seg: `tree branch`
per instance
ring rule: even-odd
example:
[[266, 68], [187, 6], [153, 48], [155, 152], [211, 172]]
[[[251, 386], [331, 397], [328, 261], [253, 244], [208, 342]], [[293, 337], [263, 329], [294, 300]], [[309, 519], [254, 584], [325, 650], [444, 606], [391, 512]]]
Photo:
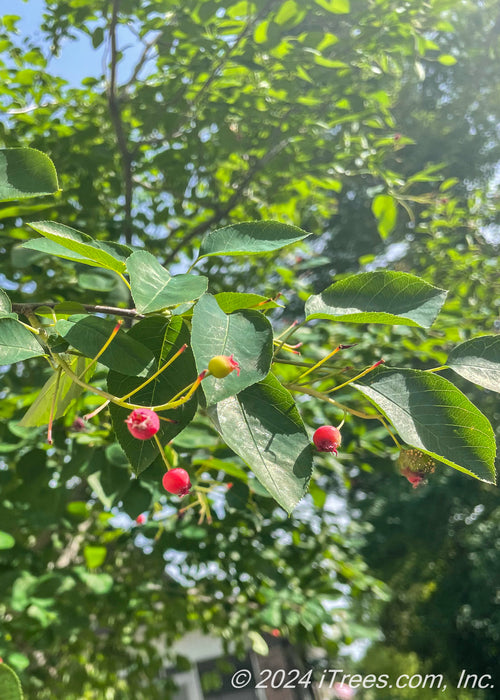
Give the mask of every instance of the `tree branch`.
[[149, 52], [151, 48], [155, 45], [162, 33], [158, 33], [149, 41], [145, 43], [143, 51], [140, 56], [132, 74], [129, 80], [122, 86], [124, 90], [128, 90], [136, 81], [141, 70], [145, 64], [149, 59]]
[[[100, 313], [139, 319], [144, 318], [144, 315], [139, 313], [136, 309], [127, 309], [103, 305], [99, 305], [81, 304], [86, 311], [92, 313]], [[61, 302], [50, 302], [12, 303], [12, 310], [16, 313], [24, 315], [32, 313], [38, 308], [42, 306], [53, 308]]]
[[132, 241], [132, 233], [133, 229], [132, 220], [133, 183], [132, 178], [132, 155], [129, 149], [121, 114], [121, 109], [117, 91], [117, 66], [118, 62], [117, 31], [118, 17], [120, 0], [113, 0], [112, 13], [110, 29], [111, 58], [110, 63], [110, 78], [108, 92], [108, 103], [110, 116], [117, 142], [121, 160], [125, 191], [125, 210], [124, 233], [126, 242], [129, 246]]
[[247, 186], [252, 180], [257, 172], [267, 165], [267, 163], [289, 144], [289, 139], [284, 139], [273, 147], [248, 170], [238, 185], [236, 185], [235, 190], [227, 202], [221, 204], [219, 209], [208, 219], [198, 225], [183, 238], [170, 252], [165, 261], [165, 265], [171, 263], [179, 251], [192, 240], [211, 226], [217, 223], [230, 213], [241, 197]]

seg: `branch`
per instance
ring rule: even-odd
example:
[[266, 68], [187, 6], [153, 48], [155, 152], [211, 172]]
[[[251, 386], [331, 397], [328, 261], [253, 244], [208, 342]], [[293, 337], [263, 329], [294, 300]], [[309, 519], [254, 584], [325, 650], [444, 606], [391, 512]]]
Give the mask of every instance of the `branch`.
[[[139, 313], [136, 309], [127, 309], [102, 305], [81, 304], [86, 311], [92, 313], [98, 313], [107, 314], [139, 319], [144, 318], [144, 315]], [[12, 303], [12, 310], [16, 313], [24, 315], [32, 313], [38, 308], [42, 306], [53, 308], [62, 302], [32, 302], [28, 303]]]
[[128, 90], [136, 81], [141, 70], [145, 64], [149, 59], [149, 51], [156, 43], [161, 35], [161, 31], [145, 44], [143, 51], [140, 56], [132, 74], [129, 80], [122, 86], [124, 90]]
[[126, 242], [129, 246], [132, 241], [132, 205], [133, 193], [132, 170], [132, 155], [128, 148], [128, 144], [121, 115], [121, 109], [117, 91], [117, 68], [118, 60], [117, 37], [117, 29], [119, 6], [120, 0], [113, 0], [112, 16], [110, 27], [111, 56], [110, 65], [110, 79], [108, 91], [108, 103], [111, 120], [117, 141], [118, 147], [120, 153], [125, 190], [125, 210], [124, 233]]
[[170, 252], [165, 261], [165, 265], [171, 263], [179, 251], [193, 239], [208, 228], [222, 219], [227, 216], [238, 202], [244, 192], [246, 187], [252, 180], [257, 172], [267, 165], [267, 163], [289, 144], [289, 139], [284, 139], [273, 147], [249, 169], [238, 185], [235, 186], [235, 190], [232, 195], [226, 203], [221, 203], [220, 208], [207, 220], [201, 223], [186, 235]]

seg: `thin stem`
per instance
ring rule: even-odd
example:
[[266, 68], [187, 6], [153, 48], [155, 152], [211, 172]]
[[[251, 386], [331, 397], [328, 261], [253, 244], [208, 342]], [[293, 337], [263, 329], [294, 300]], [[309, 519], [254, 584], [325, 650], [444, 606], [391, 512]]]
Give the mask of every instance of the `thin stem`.
[[127, 287], [130, 292], [131, 290], [131, 286], [127, 279], [126, 278], [122, 273], [117, 273], [118, 275]]
[[109, 405], [110, 401], [111, 400], [107, 400], [96, 409], [90, 413], [85, 415], [84, 415], [83, 419], [87, 421], [99, 414], [103, 409]]
[[374, 415], [369, 414], [352, 409], [345, 405], [332, 399], [325, 393], [320, 392], [308, 386], [292, 384], [286, 384], [286, 388], [291, 391], [294, 391], [306, 394], [325, 401], [350, 414], [365, 419], [375, 419], [380, 420], [380, 416], [378, 414]]
[[[155, 379], [177, 359], [187, 348], [187, 344], [184, 344], [165, 364], [143, 383], [127, 394], [121, 397], [122, 402], [138, 392], [145, 387], [152, 381]], [[174, 399], [178, 397], [175, 395]]]
[[448, 369], [448, 366], [444, 365], [446, 366], [440, 366], [438, 367], [425, 370], [426, 372], [430, 372], [429, 373], [442, 371]]
[[304, 372], [295, 379], [295, 383], [301, 379], [306, 376], [310, 373], [324, 364], [328, 360], [338, 352], [343, 349], [345, 349], [354, 346], [352, 345], [338, 345], [334, 350], [327, 355], [321, 360], [316, 363], [310, 368]]
[[200, 374], [196, 380], [192, 383], [191, 387], [184, 396], [177, 400], [175, 398], [170, 400], [168, 403], [161, 406], [153, 407], [153, 410], [172, 409], [176, 408], [189, 400], [208, 373], [208, 370], [203, 370]]
[[154, 436], [155, 441], [160, 453], [166, 467], [167, 471], [169, 471], [172, 467], [169, 461], [166, 456], [165, 452], [158, 437], [157, 433], [155, 433]]
[[41, 331], [38, 329], [34, 328], [31, 326], [22, 322], [23, 321], [18, 321], [18, 322], [31, 332], [37, 335], [40, 335]]
[[113, 396], [106, 392], [88, 384], [72, 371], [72, 370], [62, 358], [60, 355], [54, 356], [56, 362], [73, 381], [80, 386], [91, 392], [101, 396], [109, 401], [116, 403], [120, 402], [119, 398]]
[[[116, 307], [103, 305], [81, 304], [86, 311], [92, 313], [97, 313], [128, 317], [140, 319], [145, 317], [143, 314], [138, 313], [136, 309], [127, 309]], [[41, 306], [53, 308], [61, 302], [31, 302], [29, 303], [13, 303], [12, 308], [14, 312], [26, 315], [31, 313]]]
[[378, 366], [384, 362], [384, 360], [380, 360], [359, 374], [340, 385], [337, 386], [329, 390], [327, 393], [331, 393], [351, 384], [351, 383], [364, 376], [373, 370]]
[[299, 324], [298, 321], [294, 321], [293, 323], [274, 339], [274, 342], [281, 340], [281, 343], [278, 344], [273, 354], [274, 357], [279, 353], [285, 344], [288, 338], [292, 335], [296, 328]]
[[396, 446], [401, 450], [401, 446], [399, 442], [389, 427], [387, 423], [387, 422], [383, 416], [382, 417], [381, 415], [380, 420], [393, 440]]
[[55, 412], [57, 397], [59, 391], [60, 379], [62, 371], [59, 367], [56, 372], [56, 380], [54, 393], [51, 404], [48, 427], [47, 434], [47, 440], [48, 444], [53, 445], [52, 434], [52, 429]]
[[113, 340], [116, 336], [123, 322], [121, 319], [116, 324], [109, 337], [93, 359], [91, 361], [89, 365], [80, 373], [79, 378], [82, 379], [91, 367], [95, 365], [99, 359], [109, 346]]

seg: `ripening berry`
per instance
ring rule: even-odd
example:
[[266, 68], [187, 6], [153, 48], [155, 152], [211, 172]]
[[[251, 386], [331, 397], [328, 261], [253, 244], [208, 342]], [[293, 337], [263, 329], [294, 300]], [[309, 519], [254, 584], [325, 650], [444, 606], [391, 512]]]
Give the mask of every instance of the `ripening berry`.
[[220, 355], [216, 355], [209, 361], [208, 368], [209, 372], [216, 378], [223, 378], [235, 370], [236, 370], [238, 377], [240, 373], [240, 367], [237, 361], [235, 361], [233, 355], [228, 356]]
[[139, 525], [142, 525], [146, 523], [146, 515], [144, 514], [139, 514], [136, 519], [136, 523]]
[[152, 438], [158, 431], [160, 426], [160, 421], [158, 416], [152, 409], [142, 408], [131, 412], [125, 422], [126, 422], [129, 431], [136, 439], [145, 440]]
[[333, 452], [336, 456], [337, 450], [341, 443], [341, 434], [339, 428], [332, 426], [322, 426], [316, 430], [313, 436], [313, 440], [314, 444], [319, 451], [326, 452]]
[[175, 495], [185, 496], [189, 493], [191, 486], [190, 477], [186, 470], [182, 468], [173, 468], [165, 473], [162, 480], [162, 484], [166, 491]]
[[397, 462], [400, 474], [406, 478], [412, 485], [414, 489], [422, 484], [428, 474], [434, 472], [435, 468], [435, 463], [433, 459], [423, 452], [415, 448], [403, 448], [400, 453]]
[[281, 636], [281, 633], [279, 629], [275, 628], [271, 630], [271, 635], [276, 638]]

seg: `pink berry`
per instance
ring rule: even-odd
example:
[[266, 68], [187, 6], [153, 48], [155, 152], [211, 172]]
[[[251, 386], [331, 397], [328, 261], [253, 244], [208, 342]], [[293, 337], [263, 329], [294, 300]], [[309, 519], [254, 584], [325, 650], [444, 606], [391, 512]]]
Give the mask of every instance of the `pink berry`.
[[145, 524], [146, 520], [146, 516], [143, 514], [139, 514], [136, 519], [136, 523], [139, 525], [141, 525]]
[[151, 438], [158, 432], [160, 425], [159, 417], [152, 409], [144, 408], [132, 410], [126, 421], [129, 432], [136, 438], [142, 440], [146, 440]]
[[319, 451], [326, 452], [332, 452], [337, 455], [337, 449], [341, 443], [341, 435], [339, 429], [333, 426], [322, 426], [316, 430], [313, 436], [313, 440], [314, 444]]
[[240, 374], [240, 367], [237, 361], [235, 361], [233, 355], [228, 356], [220, 355], [216, 355], [209, 361], [208, 368], [209, 372], [216, 378], [223, 378], [235, 370], [236, 370], [238, 377]]
[[167, 492], [177, 495], [183, 496], [189, 493], [191, 486], [189, 474], [182, 468], [175, 468], [166, 472], [163, 477], [162, 482], [163, 486]]

